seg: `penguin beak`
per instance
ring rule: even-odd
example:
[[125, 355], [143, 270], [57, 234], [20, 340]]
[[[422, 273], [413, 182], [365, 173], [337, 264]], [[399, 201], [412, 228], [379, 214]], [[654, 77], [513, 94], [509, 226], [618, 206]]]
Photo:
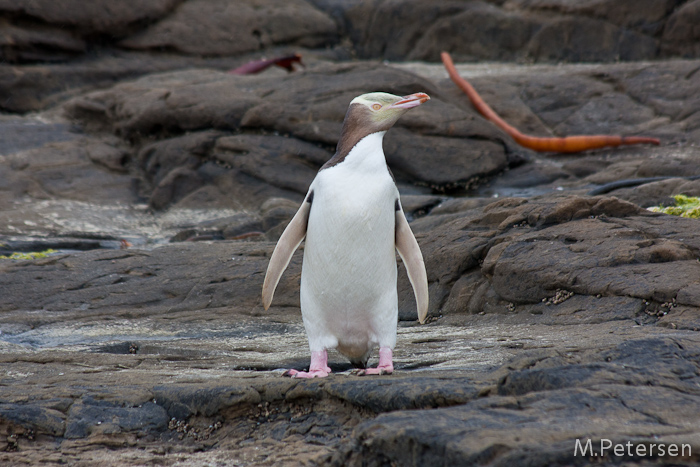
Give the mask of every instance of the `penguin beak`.
[[430, 98], [427, 94], [423, 93], [416, 93], [411, 95], [403, 96], [401, 100], [391, 105], [390, 108], [407, 110], [414, 107], [418, 106], [428, 101]]

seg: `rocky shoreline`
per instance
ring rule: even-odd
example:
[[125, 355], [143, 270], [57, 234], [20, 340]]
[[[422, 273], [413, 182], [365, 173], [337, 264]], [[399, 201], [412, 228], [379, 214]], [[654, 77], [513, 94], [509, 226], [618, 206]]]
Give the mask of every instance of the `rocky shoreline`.
[[[126, 1], [57, 8], [54, 2], [0, 1], [5, 41], [0, 76], [0, 255], [56, 250], [33, 260], [0, 259], [0, 464], [10, 465], [362, 465], [696, 465], [700, 457], [700, 221], [647, 211], [646, 207], [671, 204], [673, 194], [700, 195], [700, 181], [683, 178], [700, 174], [700, 52], [692, 25], [700, 16], [700, 1], [641, 2], [632, 13], [625, 2], [510, 1], [434, 3], [404, 1], [294, 1], [281, 8], [272, 1], [247, 1], [233, 11], [224, 0], [153, 0], [137, 13]], [[399, 270], [400, 323], [393, 376], [356, 377], [340, 354], [329, 353], [334, 374], [324, 380], [300, 381], [282, 377], [280, 369], [308, 366], [308, 351], [299, 308], [300, 251], [296, 253], [266, 313], [259, 297], [268, 257], [319, 167], [332, 155], [349, 99], [370, 89], [397, 93], [428, 92], [432, 101], [406, 115], [385, 139], [385, 152], [425, 259], [431, 296], [428, 325], [417, 325], [412, 293], [402, 265]], [[461, 72], [501, 116], [522, 131], [539, 136], [606, 133], [658, 137], [662, 144], [601, 150], [575, 155], [539, 154], [522, 148], [477, 113], [436, 62], [443, 47], [452, 53]], [[248, 59], [300, 52], [307, 67], [290, 74], [274, 67], [255, 77], [226, 73]], [[663, 176], [662, 180], [591, 196], [587, 193], [613, 181]], [[601, 441], [633, 446], [633, 451], [600, 453]], [[688, 446], [677, 455], [659, 455], [658, 446]], [[577, 443], [591, 441], [596, 452], [576, 452]], [[657, 445], [656, 456], [637, 449]]]

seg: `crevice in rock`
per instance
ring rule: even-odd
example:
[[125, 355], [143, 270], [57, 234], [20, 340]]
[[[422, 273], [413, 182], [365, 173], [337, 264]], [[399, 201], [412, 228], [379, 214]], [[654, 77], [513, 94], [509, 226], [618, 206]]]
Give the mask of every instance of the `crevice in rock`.
[[681, 428], [675, 425], [665, 422], [662, 418], [657, 415], [643, 411], [628, 405], [623, 398], [618, 396], [613, 397], [620, 402], [620, 404], [629, 410], [649, 418], [653, 420], [658, 424], [663, 426], [667, 426]]

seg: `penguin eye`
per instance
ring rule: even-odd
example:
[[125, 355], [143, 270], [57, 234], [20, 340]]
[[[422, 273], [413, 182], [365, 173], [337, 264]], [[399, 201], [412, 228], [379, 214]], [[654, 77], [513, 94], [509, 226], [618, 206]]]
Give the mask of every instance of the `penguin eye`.
[[378, 103], [376, 103], [372, 105], [372, 109], [376, 111], [376, 110], [380, 110], [382, 107], [382, 105]]

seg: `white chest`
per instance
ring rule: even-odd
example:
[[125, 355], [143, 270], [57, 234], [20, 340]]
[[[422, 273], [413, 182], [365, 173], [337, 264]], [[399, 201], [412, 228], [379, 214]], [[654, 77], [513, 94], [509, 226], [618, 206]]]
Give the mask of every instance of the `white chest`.
[[343, 162], [321, 171], [312, 185], [314, 196], [308, 220], [304, 265], [307, 270], [324, 271], [324, 278], [336, 277], [340, 281], [356, 275], [355, 280], [365, 280], [369, 270], [395, 268], [394, 240], [395, 206], [398, 192], [386, 165], [381, 145], [381, 134], [367, 136], [351, 151]]
[[393, 203], [398, 195], [395, 185], [386, 165], [385, 158], [382, 147], [383, 132], [369, 135], [360, 141], [350, 152], [342, 162], [332, 167], [320, 171], [311, 188], [315, 194], [313, 210], [333, 210], [340, 214], [357, 214], [359, 209], [369, 215], [378, 209], [378, 205], [387, 202]]

